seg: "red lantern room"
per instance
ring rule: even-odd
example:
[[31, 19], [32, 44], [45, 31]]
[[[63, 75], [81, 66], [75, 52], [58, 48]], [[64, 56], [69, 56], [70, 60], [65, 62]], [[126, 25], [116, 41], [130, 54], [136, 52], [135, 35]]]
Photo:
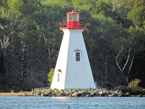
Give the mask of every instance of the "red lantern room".
[[61, 30], [66, 29], [84, 29], [82, 30], [86, 29], [86, 25], [84, 23], [80, 22], [79, 21], [79, 13], [78, 12], [74, 12], [72, 9], [72, 12], [68, 12], [67, 15], [67, 22], [61, 22], [60, 24], [60, 28]]

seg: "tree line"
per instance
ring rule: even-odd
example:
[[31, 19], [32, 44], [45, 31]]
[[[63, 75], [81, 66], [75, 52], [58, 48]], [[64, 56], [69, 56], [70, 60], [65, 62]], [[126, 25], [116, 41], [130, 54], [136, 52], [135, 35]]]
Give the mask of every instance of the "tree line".
[[[86, 23], [88, 29], [85, 31], [83, 33], [91, 65], [94, 78], [98, 85], [102, 87], [106, 87], [111, 88], [120, 85], [127, 85], [129, 81], [137, 77], [136, 71], [132, 71], [133, 67], [131, 66], [136, 65], [135, 60], [138, 59], [144, 59], [145, 37], [145, 0], [84, 0], [44, 0], [0, 0], [0, 91], [9, 91], [12, 89], [16, 91], [23, 90], [29, 90], [36, 87], [44, 87], [48, 86], [48, 79], [47, 75], [51, 68], [54, 68], [59, 50], [63, 34], [63, 32], [59, 30], [59, 22], [66, 22], [66, 13], [73, 10], [80, 13], [80, 21]], [[143, 53], [143, 56], [138, 54]], [[145, 72], [141, 72], [141, 76], [142, 74]]]

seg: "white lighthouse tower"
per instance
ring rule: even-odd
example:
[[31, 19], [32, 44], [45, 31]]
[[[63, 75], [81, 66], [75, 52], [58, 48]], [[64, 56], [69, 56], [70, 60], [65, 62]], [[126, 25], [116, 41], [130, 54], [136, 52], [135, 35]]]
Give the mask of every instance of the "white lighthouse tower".
[[82, 34], [83, 30], [86, 30], [86, 28], [84, 24], [79, 22], [79, 13], [77, 12], [73, 12], [73, 11], [67, 13], [67, 22], [64, 22], [60, 23], [60, 30], [63, 30], [64, 34], [60, 49], [57, 61], [53, 78], [51, 86], [52, 90], [53, 88], [62, 89], [86, 89], [91, 88], [95, 89], [96, 88], [95, 86], [93, 77], [89, 61], [85, 45], [84, 40]]

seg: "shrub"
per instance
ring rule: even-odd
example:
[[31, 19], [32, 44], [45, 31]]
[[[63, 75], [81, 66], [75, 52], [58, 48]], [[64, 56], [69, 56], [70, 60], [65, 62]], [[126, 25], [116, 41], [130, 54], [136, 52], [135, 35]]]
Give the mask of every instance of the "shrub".
[[132, 88], [125, 86], [118, 86], [113, 89], [115, 90], [119, 90], [123, 92], [124, 93], [131, 92], [132, 90]]
[[141, 88], [133, 88], [131, 92], [129, 93], [132, 95], [139, 95], [140, 94], [145, 95], [145, 90], [144, 90]]
[[131, 95], [139, 95], [140, 94], [145, 95], [145, 90], [139, 87], [135, 88], [131, 87], [133, 88], [126, 86], [118, 86], [113, 89], [115, 90], [119, 90], [123, 92], [124, 93], [130, 92], [128, 93]]
[[11, 90], [11, 93], [14, 93], [14, 90]]
[[128, 84], [128, 87], [133, 88], [139, 88], [138, 84], [142, 81], [140, 79], [136, 79], [132, 81]]
[[54, 73], [54, 68], [51, 68], [49, 73], [48, 74], [48, 83], [49, 81], [48, 85], [51, 86], [52, 81]]

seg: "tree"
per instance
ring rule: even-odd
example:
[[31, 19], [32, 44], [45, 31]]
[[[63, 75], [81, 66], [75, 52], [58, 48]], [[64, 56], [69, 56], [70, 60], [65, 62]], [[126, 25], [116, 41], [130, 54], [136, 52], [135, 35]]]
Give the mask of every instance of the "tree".
[[[69, 12], [73, 10], [77, 11], [78, 10], [80, 14], [80, 21], [85, 22], [87, 26], [87, 30], [83, 32], [90, 61], [92, 68], [94, 79], [101, 85], [105, 87], [109, 86], [110, 87], [122, 84], [125, 84], [129, 81], [128, 78], [133, 65], [135, 65], [134, 60], [138, 58], [136, 54], [144, 50], [145, 40], [145, 34], [144, 27], [145, 29], [144, 12], [144, 1], [132, 0], [101, 0], [88, 0], [84, 1], [72, 0], [9, 0], [0, 0], [0, 62], [3, 66], [0, 66], [1, 72], [0, 80], [4, 87], [0, 87], [0, 90], [23, 90], [30, 90], [31, 88], [47, 86], [47, 75], [51, 68], [55, 67], [56, 60], [63, 34], [59, 29], [59, 23], [65, 21], [66, 21], [66, 12]], [[124, 80], [126, 83], [123, 83]]]
[[52, 1], [48, 0], [46, 0], [41, 2], [43, 3], [41, 4], [46, 5], [57, 5], [62, 7], [71, 6], [70, 3], [71, 5], [71, 0], [50, 0]]
[[[134, 24], [139, 26], [143, 26], [143, 22], [145, 21], [145, 5], [143, 6], [135, 6], [130, 12], [129, 10], [128, 17], [129, 19], [133, 21]], [[145, 3], [144, 2], [144, 4], [145, 4]]]

